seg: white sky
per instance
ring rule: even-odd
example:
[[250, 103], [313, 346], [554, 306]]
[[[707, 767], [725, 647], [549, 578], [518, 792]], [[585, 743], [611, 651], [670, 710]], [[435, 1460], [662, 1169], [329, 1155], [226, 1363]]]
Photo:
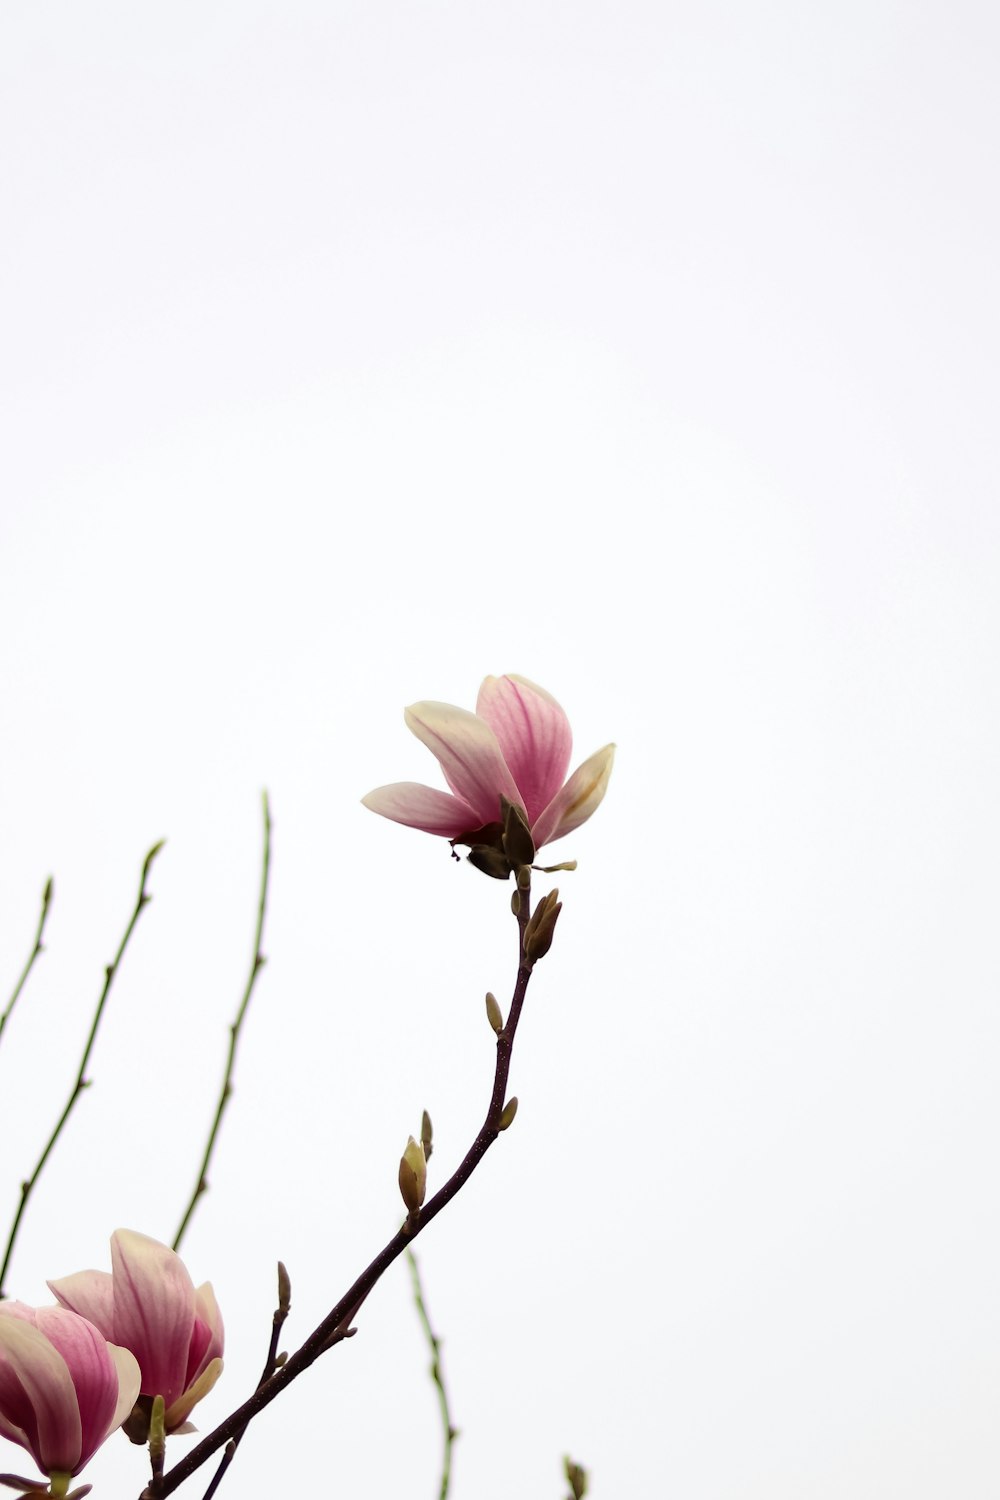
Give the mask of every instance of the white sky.
[[[1000, 1478], [998, 851], [997, 165], [996, 10], [984, 4], [349, 3], [10, 4], [0, 20], [1, 604], [6, 720], [0, 805], [0, 995], [6, 996], [29, 948], [45, 876], [57, 879], [47, 949], [0, 1047], [0, 1125], [8, 1211], [69, 1087], [101, 979], [131, 909], [146, 848], [166, 835], [142, 921], [115, 988], [72, 1133], [40, 1183], [11, 1274], [16, 1293], [42, 1301], [44, 1278], [104, 1263], [117, 1224], [170, 1239], [192, 1182], [252, 946], [264, 785], [276, 820], [266, 951], [217, 1164], [185, 1249], [195, 1280], [213, 1279], [228, 1325], [227, 1374], [196, 1417], [206, 1431], [250, 1391], [266, 1348], [278, 1255], [294, 1278], [287, 1346], [297, 1344], [397, 1226], [397, 1157], [426, 1105], [436, 1121], [435, 1187], [464, 1153], [484, 1113], [493, 1066], [482, 993], [508, 1000], [515, 952], [506, 892], [421, 835], [373, 818], [358, 798], [385, 780], [438, 778], [434, 761], [403, 727], [402, 705], [427, 696], [471, 706], [482, 675], [517, 670], [552, 690], [573, 720], [577, 761], [612, 738], [620, 754], [605, 806], [552, 856], [577, 856], [555, 950], [538, 970], [514, 1060], [518, 1122], [419, 1246], [459, 1427], [452, 1500], [561, 1500], [564, 1451], [592, 1469], [594, 1499], [821, 1500], [995, 1496]], [[403, 1265], [368, 1300], [354, 1340], [330, 1354], [252, 1429], [226, 1487], [246, 1500], [318, 1489], [360, 1500], [437, 1495], [440, 1429]], [[139, 1494], [144, 1456], [116, 1438], [87, 1470], [102, 1497]], [[3, 1444], [0, 1468], [26, 1471], [31, 1460]]]

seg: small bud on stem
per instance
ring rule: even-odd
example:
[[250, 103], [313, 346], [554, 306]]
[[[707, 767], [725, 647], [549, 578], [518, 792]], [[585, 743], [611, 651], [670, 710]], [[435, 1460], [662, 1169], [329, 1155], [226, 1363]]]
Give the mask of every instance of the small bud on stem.
[[165, 1426], [165, 1402], [162, 1395], [158, 1394], [153, 1399], [150, 1417], [149, 1438], [149, 1455], [154, 1486], [162, 1476], [165, 1456], [166, 1431]]
[[410, 1136], [399, 1165], [398, 1182], [404, 1204], [411, 1215], [416, 1214], [423, 1203], [426, 1191], [426, 1161], [423, 1148]]
[[588, 1479], [587, 1472], [579, 1465], [574, 1462], [567, 1456], [564, 1460], [564, 1468], [567, 1481], [570, 1485], [571, 1495], [570, 1500], [583, 1500], [588, 1488]]
[[495, 996], [491, 991], [486, 993], [486, 1010], [490, 1025], [495, 1033], [499, 1035], [503, 1028], [503, 1018], [501, 1010]]

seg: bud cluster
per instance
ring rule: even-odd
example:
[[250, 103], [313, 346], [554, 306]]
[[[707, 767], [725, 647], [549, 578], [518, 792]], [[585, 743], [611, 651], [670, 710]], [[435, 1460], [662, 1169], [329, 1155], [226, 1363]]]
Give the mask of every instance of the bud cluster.
[[555, 928], [562, 906], [558, 899], [558, 889], [554, 888], [546, 896], [540, 899], [526, 926], [524, 934], [524, 954], [529, 963], [534, 964], [550, 950]]

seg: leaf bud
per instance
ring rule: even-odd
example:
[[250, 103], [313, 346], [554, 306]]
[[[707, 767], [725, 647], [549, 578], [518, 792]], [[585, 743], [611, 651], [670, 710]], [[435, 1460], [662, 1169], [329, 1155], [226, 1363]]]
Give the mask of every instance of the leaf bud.
[[529, 962], [534, 963], [546, 954], [551, 946], [555, 928], [562, 906], [558, 899], [558, 889], [555, 888], [539, 901], [526, 927], [524, 937], [524, 951]]
[[505, 1131], [512, 1123], [516, 1115], [518, 1106], [518, 1100], [516, 1096], [512, 1096], [506, 1103], [501, 1114], [498, 1124], [498, 1131]]
[[422, 1146], [410, 1136], [399, 1166], [398, 1181], [403, 1202], [410, 1214], [415, 1214], [423, 1203], [426, 1190], [426, 1161]]
[[564, 1460], [564, 1467], [566, 1478], [571, 1490], [571, 1500], [584, 1500], [588, 1486], [588, 1476], [585, 1469], [574, 1462], [567, 1456]]
[[289, 1274], [284, 1264], [279, 1260], [277, 1264], [278, 1297], [279, 1311], [285, 1315], [289, 1312], [291, 1303], [291, 1284]]
[[433, 1129], [431, 1120], [428, 1112], [424, 1110], [422, 1114], [421, 1133], [421, 1144], [424, 1154], [425, 1162], [429, 1161], [433, 1148]]
[[486, 1010], [490, 1025], [498, 1036], [502, 1030], [504, 1022], [501, 1010], [495, 996], [491, 991], [486, 993]]

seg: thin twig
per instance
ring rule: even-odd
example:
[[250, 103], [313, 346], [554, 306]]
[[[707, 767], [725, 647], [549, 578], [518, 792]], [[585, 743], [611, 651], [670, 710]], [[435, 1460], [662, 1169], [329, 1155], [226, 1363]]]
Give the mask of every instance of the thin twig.
[[[278, 1353], [278, 1345], [281, 1331], [290, 1309], [291, 1288], [287, 1271], [283, 1263], [278, 1262], [278, 1306], [273, 1313], [271, 1333], [267, 1357], [257, 1388], [263, 1386], [281, 1363]], [[205, 1493], [203, 1500], [212, 1500], [235, 1455], [239, 1443], [246, 1429], [231, 1437], [226, 1446], [222, 1459]]]
[[166, 1473], [158, 1485], [148, 1487], [140, 1500], [163, 1500], [231, 1439], [242, 1435], [249, 1423], [329, 1348], [353, 1334], [351, 1323], [362, 1303], [391, 1264], [408, 1248], [417, 1235], [443, 1210], [467, 1182], [500, 1133], [500, 1121], [504, 1111], [513, 1045], [534, 963], [525, 950], [525, 932], [530, 915], [530, 891], [525, 889], [518, 904], [519, 954], [517, 977], [507, 1021], [496, 1040], [496, 1063], [492, 1093], [485, 1120], [461, 1163], [451, 1177], [416, 1214], [412, 1214], [296, 1351], [248, 1399]]
[[161, 850], [165, 841], [161, 840], [150, 849], [144, 861], [137, 900], [113, 962], [105, 969], [105, 982], [96, 1008], [76, 1079], [64, 1108], [30, 1177], [21, 1184], [21, 1197], [10, 1231], [0, 1272], [0, 1300], [6, 1296], [3, 1286], [24, 1212], [33, 1189], [80, 1095], [91, 1084], [85, 1075], [104, 1009], [115, 976], [141, 912], [152, 899], [146, 892], [146, 884], [153, 861]]
[[231, 1026], [227, 1062], [221, 1091], [194, 1189], [181, 1220], [173, 1242], [173, 1251], [178, 1251], [199, 1199], [208, 1189], [208, 1171], [225, 1110], [233, 1091], [232, 1083], [240, 1031], [259, 973], [266, 961], [261, 949], [267, 900], [270, 863], [271, 818], [267, 791], [262, 796], [264, 831], [262, 870], [253, 958], [242, 998], [234, 1021]]
[[447, 1500], [450, 1486], [452, 1450], [454, 1441], [458, 1433], [452, 1422], [448, 1395], [441, 1360], [441, 1342], [433, 1329], [426, 1306], [418, 1262], [412, 1250], [408, 1247], [406, 1254], [410, 1269], [414, 1300], [417, 1310], [431, 1353], [430, 1373], [437, 1390], [443, 1430], [443, 1454], [439, 1500]]
[[3, 1031], [28, 978], [36, 960], [43, 950], [43, 934], [47, 919], [53, 892], [53, 881], [50, 875], [43, 890], [41, 911], [33, 947], [19, 978], [6, 1008], [0, 1018], [0, 1037]]

